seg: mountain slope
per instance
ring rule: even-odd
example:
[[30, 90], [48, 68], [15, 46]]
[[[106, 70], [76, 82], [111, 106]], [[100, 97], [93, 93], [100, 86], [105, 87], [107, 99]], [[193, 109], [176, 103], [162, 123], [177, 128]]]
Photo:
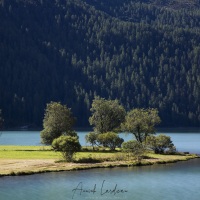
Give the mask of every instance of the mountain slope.
[[[200, 16], [199, 1], [172, 1], [165, 1], [91, 0], [57, 0], [53, 1], [41, 0], [1, 0], [0, 15], [1, 24], [0, 29], [0, 103], [7, 126], [19, 126], [25, 124], [41, 125], [45, 106], [49, 101], [60, 101], [71, 107], [77, 119], [77, 126], [87, 126], [90, 106], [95, 94], [106, 98], [119, 99], [128, 110], [134, 107], [155, 107], [159, 109], [163, 126], [198, 126], [200, 118], [199, 91], [200, 86], [199, 69], [200, 44], [199, 30]], [[187, 2], [191, 5], [186, 8]]]

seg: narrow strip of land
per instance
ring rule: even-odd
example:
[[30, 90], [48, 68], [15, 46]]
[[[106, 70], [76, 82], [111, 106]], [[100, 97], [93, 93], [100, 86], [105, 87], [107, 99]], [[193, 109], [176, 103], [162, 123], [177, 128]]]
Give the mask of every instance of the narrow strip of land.
[[[118, 153], [110, 153], [104, 152], [106, 153], [92, 152], [80, 152], [76, 157], [82, 162], [74, 163], [60, 162], [61, 156], [57, 153], [50, 150], [39, 147], [12, 147], [0, 146], [0, 176], [15, 175], [22, 175], [47, 172], [64, 171], [78, 170], [95, 168], [116, 167], [124, 167], [140, 165], [165, 164], [180, 161], [185, 161], [191, 159], [199, 157], [195, 155], [167, 155], [149, 154], [139, 163], [133, 160], [120, 160]], [[88, 163], [83, 161], [84, 158], [90, 158], [98, 158], [101, 162]], [[79, 158], [83, 158], [82, 160]]]

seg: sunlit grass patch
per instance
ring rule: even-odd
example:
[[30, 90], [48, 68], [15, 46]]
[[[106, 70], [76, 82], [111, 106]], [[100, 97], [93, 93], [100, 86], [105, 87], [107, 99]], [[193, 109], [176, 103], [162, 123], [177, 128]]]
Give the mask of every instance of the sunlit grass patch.
[[0, 146], [0, 159], [37, 159], [56, 159], [60, 157], [60, 154], [51, 150], [51, 147], [47, 146]]
[[[53, 151], [51, 147], [49, 146], [7, 146], [3, 145], [5, 146], [0, 146], [0, 159], [56, 159], [54, 160], [62, 159], [62, 153]], [[117, 161], [127, 161], [134, 160], [134, 157], [133, 157], [129, 155], [128, 157], [126, 153], [122, 152], [118, 149], [118, 151], [114, 151], [112, 152], [107, 149], [101, 149], [98, 151], [93, 151], [90, 149], [86, 151], [77, 152], [74, 157], [75, 162], [83, 162], [88, 163], [92, 162]], [[146, 153], [144, 157], [144, 161], [146, 159], [165, 161], [176, 160], [186, 160], [191, 157], [191, 158], [195, 156], [193, 155], [165, 155], [150, 153]]]
[[9, 175], [21, 175], [54, 171], [60, 171], [77, 170], [97, 168], [118, 167], [124, 167], [137, 166], [159, 164], [165, 164], [179, 161], [188, 160], [195, 157], [195, 155], [181, 154], [183, 155], [164, 155], [156, 154], [149, 152], [142, 156], [142, 160], [137, 160], [135, 157], [120, 150], [111, 152], [107, 149], [100, 149], [93, 152], [90, 148], [86, 151], [82, 149], [82, 151], [75, 154], [74, 159], [74, 163], [67, 163], [63, 158], [61, 153], [53, 151], [50, 146], [0, 146], [0, 176]]
[[51, 150], [51, 146], [23, 146], [7, 145], [0, 145], [0, 151], [5, 150], [9, 151], [7, 150], [18, 151], [16, 150], [21, 151], [34, 151], [38, 150], [36, 151], [45, 150]]
[[150, 158], [158, 159], [161, 160], [165, 161], [176, 160], [187, 160], [189, 158], [194, 158], [197, 156], [192, 154], [191, 155], [187, 154], [188, 155], [181, 154], [173, 155], [159, 154], [149, 153], [146, 155]]

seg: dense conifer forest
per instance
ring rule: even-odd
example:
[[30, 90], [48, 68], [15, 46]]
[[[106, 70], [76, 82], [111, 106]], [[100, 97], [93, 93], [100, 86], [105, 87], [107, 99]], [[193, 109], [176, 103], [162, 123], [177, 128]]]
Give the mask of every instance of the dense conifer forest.
[[41, 127], [46, 104], [52, 101], [58, 101], [72, 108], [72, 112], [77, 119], [77, 126], [87, 127], [91, 104], [96, 95], [108, 99], [117, 99], [123, 104], [127, 111], [133, 108], [157, 108], [162, 121], [161, 126], [200, 126], [200, 0], [194, 0], [0, 0], [0, 104], [6, 127], [17, 127], [29, 124], [35, 127]]

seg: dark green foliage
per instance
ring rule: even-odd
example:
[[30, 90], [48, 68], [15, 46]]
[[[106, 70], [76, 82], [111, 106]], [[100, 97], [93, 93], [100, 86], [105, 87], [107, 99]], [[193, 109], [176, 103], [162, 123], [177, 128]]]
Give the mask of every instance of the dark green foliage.
[[146, 151], [146, 150], [145, 146], [141, 143], [135, 140], [132, 140], [125, 142], [122, 144], [122, 148], [124, 152], [126, 152], [130, 154], [130, 156], [136, 157], [138, 161], [141, 161], [142, 156], [143, 156]]
[[100, 163], [103, 161], [97, 158], [94, 158], [90, 156], [86, 158], [81, 158], [77, 160], [74, 160], [75, 163]]
[[146, 137], [151, 134], [155, 134], [155, 126], [159, 124], [160, 122], [160, 118], [158, 114], [158, 110], [156, 109], [134, 109], [129, 112], [128, 112], [126, 116], [125, 121], [122, 125], [122, 129], [127, 132], [132, 133], [135, 137], [137, 141], [141, 143], [145, 141]]
[[73, 161], [73, 155], [77, 152], [81, 150], [81, 146], [79, 142], [77, 137], [68, 136], [64, 135], [63, 135], [58, 138], [54, 139], [52, 143], [52, 146], [55, 151], [58, 151], [62, 153], [63, 157], [65, 160], [70, 162]]
[[74, 137], [77, 137], [79, 140], [79, 137], [76, 131], [72, 130], [69, 130], [65, 132], [64, 131], [63, 135]]
[[106, 133], [98, 134], [97, 138], [97, 142], [101, 145], [104, 145], [102, 146], [110, 148], [110, 150], [115, 150], [116, 147], [119, 147], [120, 149], [122, 142], [123, 144], [124, 140], [118, 136], [115, 132], [108, 132]]
[[52, 102], [48, 104], [47, 105], [45, 112], [43, 123], [43, 130], [41, 131], [41, 135], [42, 143], [49, 145], [51, 145], [53, 140], [64, 134], [71, 136], [77, 136], [77, 135], [73, 130], [72, 132], [72, 127], [74, 123], [74, 119], [70, 110], [70, 109], [60, 103], [56, 102]]
[[3, 110], [6, 126], [18, 126], [26, 124], [32, 124], [38, 126], [42, 126], [43, 111], [47, 103], [51, 101], [60, 101], [70, 106], [77, 118], [78, 126], [87, 126], [92, 101], [96, 95], [109, 99], [117, 99], [129, 110], [136, 107], [145, 108], [153, 107], [158, 109], [162, 120], [162, 125], [179, 126], [200, 126], [200, 95], [199, 91], [200, 85], [200, 74], [199, 70], [200, 58], [200, 3], [196, 0], [164, 0], [137, 0], [133, 1], [127, 0], [54, 0], [50, 1], [26, 0], [5, 0], [0, 3], [0, 90], [0, 106]]
[[2, 116], [2, 111], [0, 109], [0, 130], [3, 126], [4, 120]]
[[103, 98], [96, 97], [93, 101], [91, 110], [92, 114], [92, 115], [89, 119], [90, 125], [93, 125], [94, 127], [94, 131], [98, 133], [104, 133], [117, 130], [120, 126], [120, 124], [124, 121], [125, 117], [125, 109], [119, 104], [118, 100], [107, 100]]
[[171, 152], [169, 153], [173, 153], [177, 150], [176, 149], [172, 141], [171, 140], [170, 136], [166, 136], [166, 135], [161, 134], [157, 136], [151, 135], [152, 136], [147, 136], [146, 141], [146, 143], [145, 143], [147, 147], [151, 149], [157, 154], [162, 154], [166, 151]]
[[98, 134], [94, 132], [89, 132], [91, 133], [88, 133], [85, 137], [86, 142], [91, 144], [93, 148], [94, 151], [94, 146], [97, 145], [97, 140]]

